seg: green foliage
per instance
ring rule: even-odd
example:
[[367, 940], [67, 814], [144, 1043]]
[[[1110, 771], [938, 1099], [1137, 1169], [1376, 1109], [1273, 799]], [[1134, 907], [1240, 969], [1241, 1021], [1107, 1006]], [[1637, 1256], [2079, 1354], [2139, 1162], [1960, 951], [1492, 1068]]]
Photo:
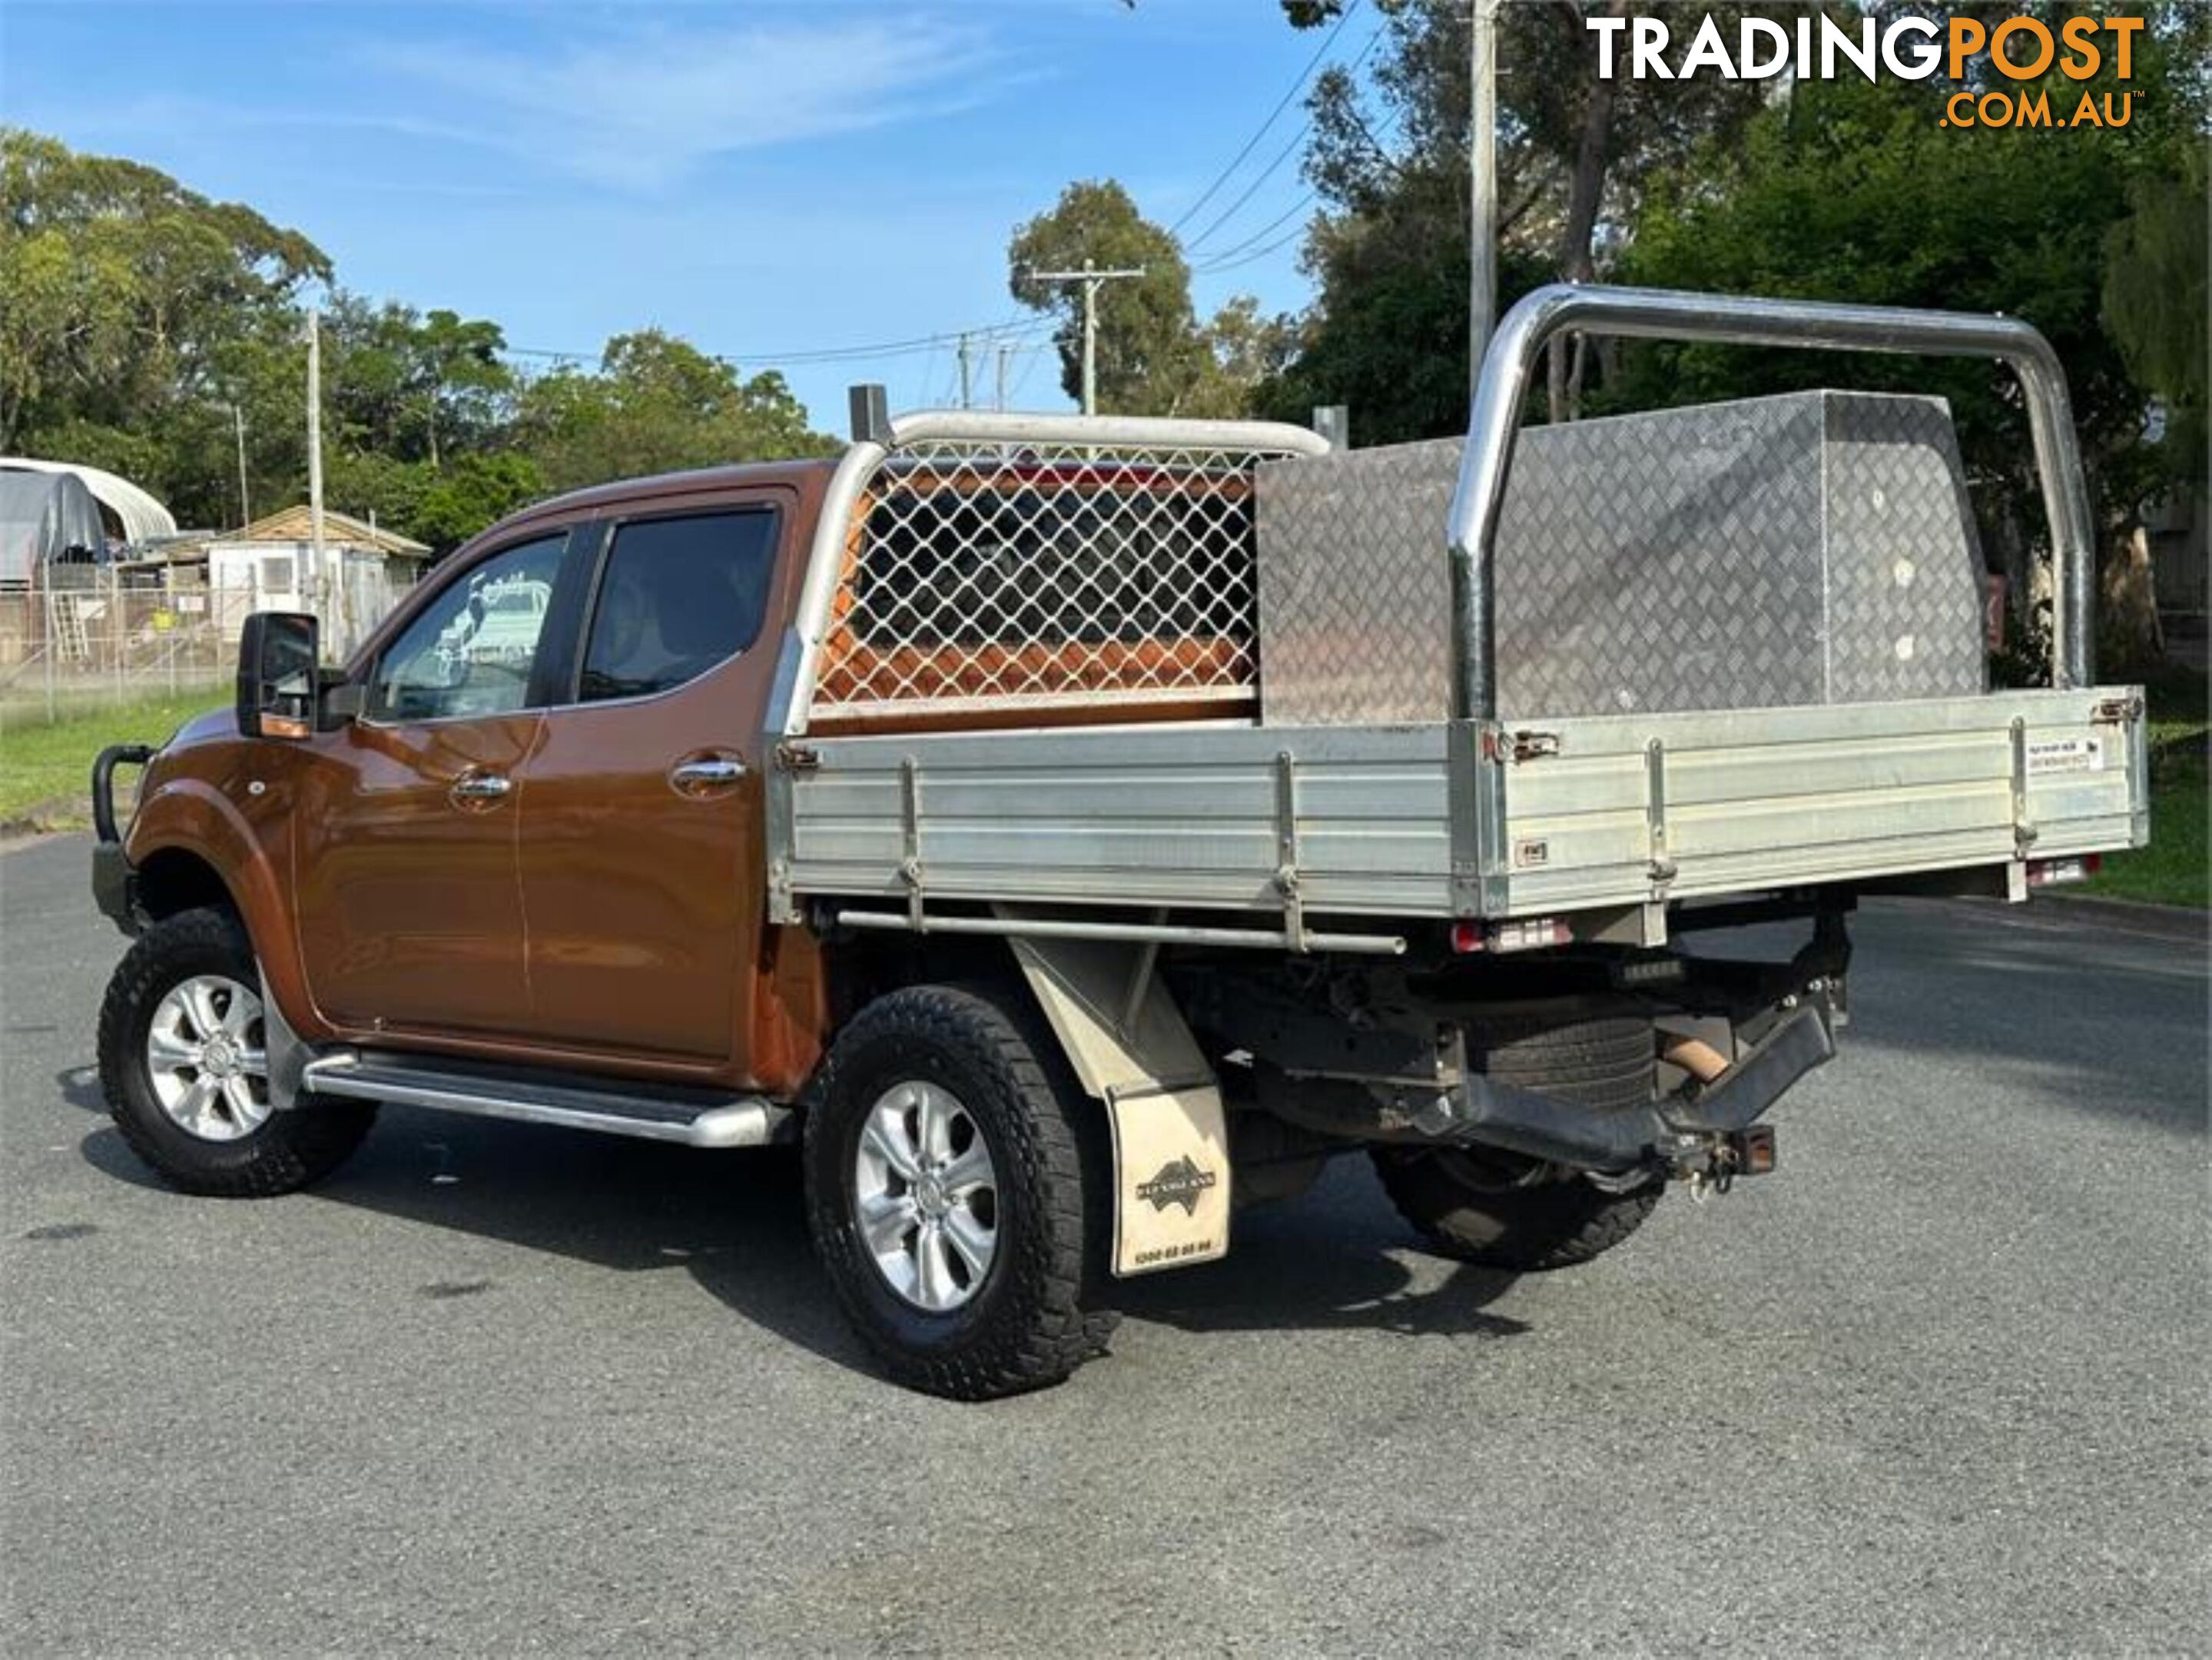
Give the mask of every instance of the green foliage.
[[828, 453], [836, 441], [805, 427], [804, 410], [780, 374], [771, 371], [743, 377], [736, 368], [655, 329], [617, 337], [610, 341], [596, 373], [562, 368], [534, 380], [522, 391], [516, 418], [517, 435], [551, 489], [568, 489], [633, 475], [751, 459], [775, 459]]
[[2212, 313], [2212, 293], [2208, 293], [2207, 247], [2212, 245], [2212, 226], [2208, 226], [2206, 154], [2201, 145], [2183, 145], [2180, 170], [2172, 175], [2138, 176], [2128, 185], [2128, 216], [2112, 225], [2106, 236], [2101, 314], [2133, 376], [2165, 404], [2166, 418], [2165, 447], [2179, 471], [2203, 453], [2207, 441], [2208, 313]]
[[[2148, 392], [2103, 320], [2113, 251], [2130, 245], [2119, 225], [2132, 203], [2157, 202], [2197, 143], [2205, 111], [2191, 63], [2193, 26], [2146, 38], [2136, 48], [2132, 83], [2051, 76], [2039, 86], [2069, 115], [2083, 95], [2133, 89], [2136, 111], [2128, 127], [2105, 131], [1960, 128], [1942, 125], [1950, 83], [1847, 80], [1799, 86], [1788, 103], [1762, 113], [1741, 144], [1655, 186], [1616, 269], [1624, 280], [1658, 286], [2002, 313], [2025, 317], [2048, 336], [2067, 370], [2079, 435], [2105, 526], [2127, 522], [2165, 469], [2144, 440]], [[1654, 345], [1624, 354], [1625, 370], [1600, 403], [1625, 408], [1745, 396], [1815, 384], [1939, 391], [1952, 401], [1970, 474], [1994, 489], [1984, 509], [2005, 544], [2040, 534], [2041, 517], [2023, 408], [2002, 374], [1983, 363]], [[2195, 271], [2201, 311], [2203, 252], [2199, 244]]]
[[537, 463], [526, 455], [511, 452], [489, 454], [466, 454], [448, 464], [421, 496], [411, 518], [410, 533], [443, 553], [549, 492]]
[[1190, 269], [1173, 236], [1141, 216], [1123, 185], [1109, 179], [1072, 183], [1052, 209], [1016, 229], [1008, 249], [1011, 292], [1020, 303], [1055, 316], [1064, 392], [1079, 400], [1083, 359], [1083, 283], [1037, 279], [1031, 272], [1080, 271], [1087, 259], [1099, 270], [1143, 270], [1143, 277], [1101, 283], [1097, 305], [1097, 404], [1102, 412], [1230, 417], [1247, 412], [1258, 383], [1289, 358], [1295, 338], [1289, 319], [1264, 318], [1250, 296], [1235, 296], [1208, 324], [1200, 324], [1190, 300]]
[[[133, 478], [164, 498], [185, 526], [226, 527], [300, 501], [307, 489], [305, 285], [331, 282], [331, 262], [306, 239], [237, 205], [209, 202], [149, 167], [76, 154], [43, 136], [0, 127], [0, 448], [89, 463]], [[833, 441], [806, 429], [804, 411], [778, 374], [748, 376], [657, 331], [617, 337], [597, 371], [560, 370], [526, 385], [507, 360], [504, 333], [495, 322], [331, 290], [322, 307], [322, 418], [327, 504], [446, 550], [547, 491], [671, 468], [824, 453]]]
[[0, 127], [0, 449], [64, 453], [60, 442], [89, 439], [105, 453], [118, 456], [124, 435], [162, 435], [180, 422], [179, 441], [133, 453], [134, 475], [191, 516], [236, 495], [215, 482], [236, 476], [234, 465], [210, 473], [202, 463], [197, 413], [225, 392], [237, 362], [270, 328], [291, 322], [301, 285], [330, 277], [329, 259], [310, 241], [240, 205], [210, 202], [157, 171], [129, 161], [79, 155], [48, 137]]
[[1124, 415], [1176, 413], [1204, 376], [1210, 360], [1191, 307], [1188, 266], [1173, 237], [1142, 216], [1123, 185], [1109, 179], [1076, 182], [1066, 189], [1053, 209], [1018, 228], [1009, 246], [1010, 289], [1018, 301], [1055, 316], [1063, 388], [1071, 398], [1081, 396], [1083, 283], [1035, 277], [1031, 272], [1079, 271], [1087, 260], [1101, 270], [1143, 270], [1143, 277], [1104, 282], [1099, 288], [1096, 348], [1098, 408]]

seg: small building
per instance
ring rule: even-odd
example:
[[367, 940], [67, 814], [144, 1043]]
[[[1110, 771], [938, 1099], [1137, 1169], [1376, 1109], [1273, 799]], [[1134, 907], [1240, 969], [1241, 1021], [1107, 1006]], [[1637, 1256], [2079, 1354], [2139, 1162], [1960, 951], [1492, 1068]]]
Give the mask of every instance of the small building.
[[234, 638], [246, 616], [258, 610], [307, 611], [322, 617], [331, 650], [346, 651], [370, 631], [426, 569], [433, 552], [427, 545], [341, 513], [325, 510], [321, 577], [318, 583], [313, 562], [311, 508], [301, 503], [210, 539], [204, 547], [209, 593], [225, 631]]

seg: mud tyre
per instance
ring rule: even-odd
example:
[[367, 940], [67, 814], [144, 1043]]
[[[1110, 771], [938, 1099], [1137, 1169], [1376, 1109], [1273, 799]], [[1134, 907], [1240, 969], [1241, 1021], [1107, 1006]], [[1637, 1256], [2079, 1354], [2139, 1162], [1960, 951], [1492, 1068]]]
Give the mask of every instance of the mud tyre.
[[112, 976], [98, 1022], [98, 1054], [103, 1091], [112, 1118], [126, 1144], [168, 1184], [189, 1194], [228, 1197], [270, 1197], [297, 1190], [328, 1175], [359, 1146], [376, 1116], [374, 1104], [306, 1096], [291, 1110], [272, 1110], [267, 1098], [265, 1031], [257, 961], [241, 926], [228, 911], [198, 908], [159, 921], [140, 936]]
[[810, 1231], [842, 1308], [884, 1371], [902, 1385], [966, 1402], [1000, 1397], [1060, 1383], [1103, 1346], [1114, 1316], [1085, 1293], [1103, 1255], [1107, 1184], [1096, 1106], [1083, 1097], [1036, 1018], [1011, 990], [924, 985], [890, 992], [864, 1009], [841, 1033], [810, 1093], [804, 1148]]

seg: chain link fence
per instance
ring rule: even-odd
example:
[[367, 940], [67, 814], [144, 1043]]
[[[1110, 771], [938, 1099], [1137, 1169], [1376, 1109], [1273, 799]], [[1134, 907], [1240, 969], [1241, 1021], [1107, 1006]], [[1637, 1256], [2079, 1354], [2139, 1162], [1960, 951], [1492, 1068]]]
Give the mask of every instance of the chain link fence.
[[[203, 566], [178, 565], [149, 571], [111, 566], [55, 564], [42, 569], [39, 587], [0, 591], [0, 729], [57, 721], [98, 706], [226, 687], [234, 672], [237, 642], [245, 617], [262, 605], [252, 586], [210, 586]], [[331, 603], [324, 606], [326, 658], [342, 657], [386, 614], [402, 590], [379, 568], [357, 564], [333, 571]]]

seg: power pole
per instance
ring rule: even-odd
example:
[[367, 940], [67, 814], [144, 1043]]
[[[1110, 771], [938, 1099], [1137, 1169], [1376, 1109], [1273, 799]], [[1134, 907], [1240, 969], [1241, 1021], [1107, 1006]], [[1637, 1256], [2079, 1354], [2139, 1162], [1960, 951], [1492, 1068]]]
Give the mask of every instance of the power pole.
[[319, 313], [312, 307], [307, 311], [307, 430], [310, 518], [310, 567], [307, 587], [309, 606], [319, 616], [322, 612], [325, 552], [322, 453], [320, 437], [319, 381]]
[[1496, 297], [1497, 155], [1497, 70], [1496, 30], [1498, 0], [1474, 0], [1471, 19], [1471, 191], [1470, 194], [1469, 380], [1470, 398], [1480, 380], [1482, 362], [1495, 325]]
[[1008, 369], [1013, 348], [1002, 343], [996, 348], [995, 366], [994, 409], [1003, 413], [1007, 406]]
[[241, 406], [234, 401], [231, 405], [234, 415], [240, 506], [240, 527], [251, 522], [246, 440]]
[[972, 409], [970, 337], [969, 332], [962, 331], [957, 337], [957, 352], [959, 389], [959, 405], [963, 410]]
[[1081, 388], [1082, 413], [1096, 414], [1096, 364], [1097, 301], [1101, 284], [1112, 280], [1140, 278], [1146, 275], [1146, 267], [1100, 271], [1088, 257], [1079, 271], [1032, 271], [1028, 274], [1032, 280], [1042, 282], [1079, 282], [1082, 285], [1083, 314], [1083, 352]]

